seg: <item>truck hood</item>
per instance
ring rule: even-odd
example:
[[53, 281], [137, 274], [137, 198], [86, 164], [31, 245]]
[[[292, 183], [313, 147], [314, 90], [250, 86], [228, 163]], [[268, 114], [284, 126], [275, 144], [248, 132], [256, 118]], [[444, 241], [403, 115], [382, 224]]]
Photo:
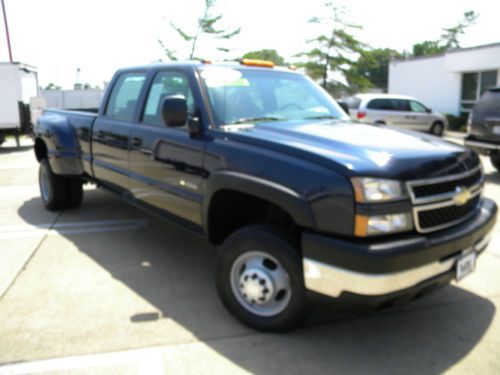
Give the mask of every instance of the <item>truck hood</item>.
[[465, 148], [427, 134], [400, 129], [383, 125], [373, 125], [347, 121], [328, 120], [311, 122], [297, 121], [263, 123], [253, 126], [235, 126], [226, 127], [231, 138], [236, 141], [252, 144], [292, 155], [304, 159], [310, 160], [337, 170], [342, 169], [347, 175], [393, 178], [404, 180], [420, 179], [448, 174], [462, 165], [468, 167], [478, 163], [478, 155]]

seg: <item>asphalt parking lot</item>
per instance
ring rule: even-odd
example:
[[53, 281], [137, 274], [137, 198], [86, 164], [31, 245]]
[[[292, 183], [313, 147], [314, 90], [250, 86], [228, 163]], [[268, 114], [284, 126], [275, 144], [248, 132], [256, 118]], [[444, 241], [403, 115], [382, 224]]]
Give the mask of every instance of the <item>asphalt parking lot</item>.
[[[500, 374], [500, 255], [500, 223], [496, 226], [491, 246], [478, 261], [476, 272], [462, 281], [412, 303], [375, 313], [353, 313], [332, 309], [314, 311], [306, 326], [286, 334], [263, 334], [244, 327], [228, 314], [217, 297], [213, 283], [214, 249], [202, 239], [181, 230], [123, 202], [109, 193], [88, 187], [81, 208], [60, 213], [47, 212], [42, 206], [37, 185], [37, 167], [29, 141], [24, 140], [20, 149], [9, 143], [0, 148], [0, 373], [100, 373], [104, 374], [209, 373], [309, 374], [322, 373], [391, 373], [432, 374], [446, 372]], [[484, 159], [487, 181], [485, 194], [500, 203], [500, 173], [496, 173], [488, 160]]]

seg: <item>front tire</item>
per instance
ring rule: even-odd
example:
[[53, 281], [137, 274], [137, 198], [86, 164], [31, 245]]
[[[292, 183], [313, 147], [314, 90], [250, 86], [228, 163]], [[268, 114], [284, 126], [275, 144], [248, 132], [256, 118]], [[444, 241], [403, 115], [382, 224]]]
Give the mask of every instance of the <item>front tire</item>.
[[430, 131], [433, 135], [441, 137], [443, 135], [444, 131], [444, 125], [442, 122], [438, 121], [436, 121], [432, 126]]
[[233, 234], [222, 244], [217, 253], [216, 278], [216, 285], [218, 293], [225, 307], [241, 322], [253, 328], [264, 331], [283, 331], [296, 327], [305, 318], [307, 311], [306, 295], [303, 277], [301, 256], [294, 242], [286, 232], [269, 225], [263, 224], [244, 227]]
[[498, 171], [500, 171], [500, 154], [492, 154], [494, 155], [490, 155], [490, 160], [492, 164], [497, 170]]
[[81, 204], [83, 196], [83, 188], [81, 179], [77, 178], [72, 178], [56, 175], [52, 171], [48, 160], [45, 158], [40, 161], [39, 172], [39, 184], [42, 201], [44, 205], [48, 210], [53, 211], [61, 210], [65, 208], [73, 208], [77, 207]]

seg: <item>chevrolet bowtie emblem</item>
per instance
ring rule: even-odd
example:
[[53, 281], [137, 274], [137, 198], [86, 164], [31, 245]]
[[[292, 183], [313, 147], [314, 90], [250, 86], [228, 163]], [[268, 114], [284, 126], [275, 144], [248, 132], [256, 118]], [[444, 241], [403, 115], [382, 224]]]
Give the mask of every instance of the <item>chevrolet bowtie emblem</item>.
[[456, 193], [453, 199], [454, 199], [455, 204], [459, 206], [463, 205], [467, 203], [471, 197], [471, 193], [469, 189], [465, 187], [461, 186], [457, 186], [455, 189], [455, 193]]

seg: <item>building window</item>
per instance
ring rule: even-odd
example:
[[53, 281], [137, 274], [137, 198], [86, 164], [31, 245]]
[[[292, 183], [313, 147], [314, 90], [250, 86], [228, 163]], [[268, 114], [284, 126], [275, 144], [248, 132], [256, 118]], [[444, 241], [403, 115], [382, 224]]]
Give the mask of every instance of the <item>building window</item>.
[[462, 76], [461, 110], [461, 112], [470, 112], [485, 90], [496, 87], [497, 83], [497, 77], [498, 73], [495, 69], [494, 71], [488, 71], [468, 73], [464, 73]]

